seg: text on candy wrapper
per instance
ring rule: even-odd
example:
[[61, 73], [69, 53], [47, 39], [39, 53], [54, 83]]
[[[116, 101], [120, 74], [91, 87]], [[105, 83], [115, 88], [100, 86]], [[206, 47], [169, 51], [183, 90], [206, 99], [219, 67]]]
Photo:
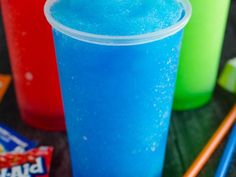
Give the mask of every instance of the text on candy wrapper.
[[44, 161], [44, 159], [40, 157], [38, 158], [37, 158], [33, 164], [28, 163], [18, 166], [13, 166], [15, 167], [1, 169], [0, 173], [0, 177], [37, 177], [37, 175], [43, 175], [47, 173], [47, 170]]

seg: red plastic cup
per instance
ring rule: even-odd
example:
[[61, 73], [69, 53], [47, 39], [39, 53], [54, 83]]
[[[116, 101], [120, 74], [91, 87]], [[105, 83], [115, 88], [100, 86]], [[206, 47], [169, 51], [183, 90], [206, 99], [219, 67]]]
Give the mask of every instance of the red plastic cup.
[[44, 130], [57, 131], [65, 130], [63, 107], [62, 104], [59, 84], [57, 72], [56, 62], [53, 44], [53, 40], [50, 27], [46, 21], [43, 11], [45, 0], [1, 0], [3, 18], [10, 56], [11, 65], [13, 74], [17, 98], [20, 111], [24, 122], [34, 127], [39, 128]]

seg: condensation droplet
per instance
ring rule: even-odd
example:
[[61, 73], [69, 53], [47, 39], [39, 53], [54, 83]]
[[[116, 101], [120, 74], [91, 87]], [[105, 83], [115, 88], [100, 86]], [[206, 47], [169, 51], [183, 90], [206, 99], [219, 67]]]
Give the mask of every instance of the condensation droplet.
[[152, 146], [151, 149], [152, 152], [155, 152], [156, 151], [156, 147], [154, 146]]
[[83, 138], [83, 140], [87, 141], [89, 139], [85, 136], [81, 137]]
[[26, 36], [27, 32], [22, 32], [22, 34], [21, 32], [22, 36]]
[[169, 59], [167, 63], [168, 66], [171, 62], [171, 59]]
[[25, 75], [26, 80], [31, 81], [33, 80], [33, 74], [30, 72], [26, 72]]
[[156, 151], [157, 145], [156, 147], [156, 142], [154, 142], [151, 147], [151, 151], [154, 152]]
[[169, 116], [169, 112], [167, 111], [163, 114], [163, 118], [168, 118]]
[[161, 127], [164, 123], [164, 121], [161, 121], [160, 124]]

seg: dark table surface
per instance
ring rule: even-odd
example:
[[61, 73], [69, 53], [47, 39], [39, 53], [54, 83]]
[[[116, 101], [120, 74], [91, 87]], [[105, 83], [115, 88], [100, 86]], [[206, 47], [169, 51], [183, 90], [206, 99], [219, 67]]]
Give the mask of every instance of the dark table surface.
[[[217, 128], [236, 100], [236, 96], [226, 92], [217, 86], [213, 98], [210, 103], [199, 109], [190, 111], [178, 112], [173, 112], [168, 142], [164, 171], [164, 177], [181, 177], [185, 171], [189, 166]], [[15, 97], [14, 87], [12, 83], [3, 100], [0, 104], [0, 123], [4, 123], [26, 137], [42, 145], [51, 145], [55, 147], [54, 157], [52, 165], [51, 177], [71, 177], [70, 158], [69, 160], [67, 138], [66, 133], [50, 133], [34, 129], [26, 125], [21, 121]], [[220, 68], [220, 71], [226, 60], [236, 56], [236, 2], [234, 1], [231, 6], [231, 10], [227, 27]], [[9, 74], [11, 73], [4, 33], [1, 20], [0, 21], [0, 74]], [[216, 151], [199, 176], [204, 177], [212, 177], [218, 164], [219, 158], [223, 150], [224, 145], [223, 143], [217, 151]], [[235, 158], [228, 177], [236, 177], [236, 158]]]

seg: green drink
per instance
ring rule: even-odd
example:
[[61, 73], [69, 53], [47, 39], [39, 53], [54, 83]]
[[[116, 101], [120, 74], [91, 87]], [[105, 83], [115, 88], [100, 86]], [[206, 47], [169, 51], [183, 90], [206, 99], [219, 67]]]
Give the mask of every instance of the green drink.
[[192, 4], [193, 8], [193, 14], [191, 19], [185, 30], [183, 45], [182, 49], [175, 95], [174, 108], [176, 110], [182, 110], [195, 108], [200, 106], [206, 103], [210, 100], [215, 86], [219, 62], [223, 41], [227, 19], [230, 2], [230, 0], [190, 0]]

